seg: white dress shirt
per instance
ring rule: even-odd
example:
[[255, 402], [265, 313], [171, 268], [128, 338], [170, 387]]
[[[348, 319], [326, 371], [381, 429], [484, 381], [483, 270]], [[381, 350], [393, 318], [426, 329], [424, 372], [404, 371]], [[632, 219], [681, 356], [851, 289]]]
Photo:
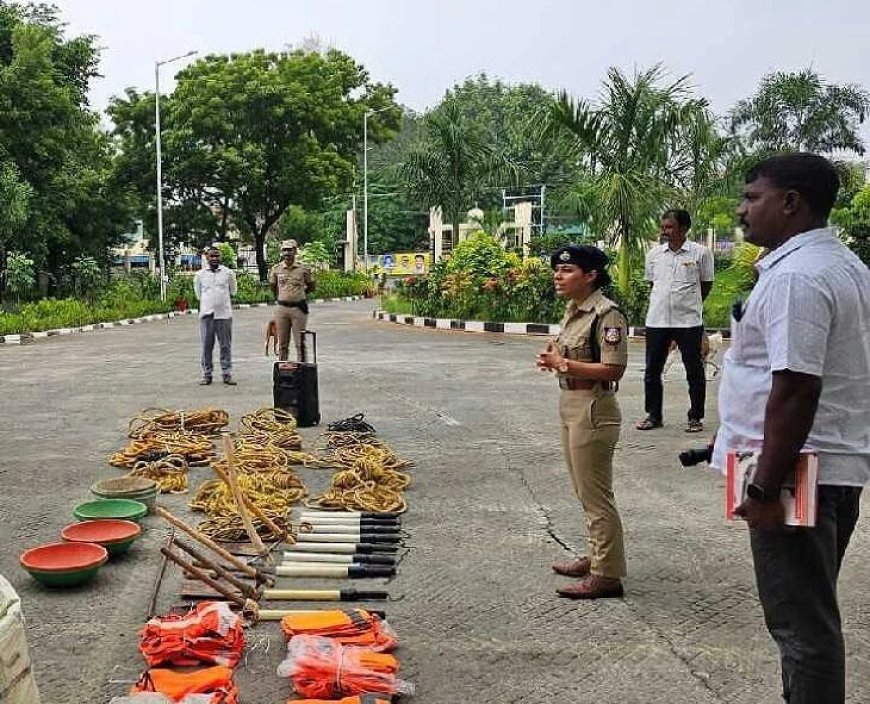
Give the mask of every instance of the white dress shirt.
[[668, 244], [655, 245], [646, 255], [645, 278], [653, 284], [645, 323], [646, 327], [659, 328], [684, 328], [697, 327], [703, 325], [703, 302], [700, 282], [712, 282], [714, 278], [714, 259], [709, 249], [687, 239], [677, 251], [672, 250]]
[[208, 267], [197, 272], [194, 279], [194, 290], [199, 303], [199, 318], [212, 314], [215, 319], [232, 319], [232, 307], [231, 296], [235, 295], [237, 291], [235, 272], [220, 264], [217, 269], [213, 270]]
[[724, 472], [726, 451], [762, 448], [765, 412], [774, 371], [789, 370], [822, 378], [822, 389], [816, 414], [804, 449], [818, 451], [820, 484], [862, 486], [870, 482], [870, 270], [838, 240], [831, 229], [820, 229], [794, 236], [758, 262], [759, 279], [743, 309], [741, 320], [732, 320], [732, 345], [725, 355], [719, 394], [720, 427], [715, 444], [713, 465]]

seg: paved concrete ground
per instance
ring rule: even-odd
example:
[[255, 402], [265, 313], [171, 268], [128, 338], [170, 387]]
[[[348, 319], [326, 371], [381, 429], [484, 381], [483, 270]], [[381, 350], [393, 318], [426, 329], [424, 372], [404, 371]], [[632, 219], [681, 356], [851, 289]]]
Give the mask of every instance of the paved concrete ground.
[[[410, 549], [389, 589], [398, 600], [387, 605], [389, 619], [401, 636], [402, 674], [418, 686], [417, 701], [427, 704], [564, 701], [639, 704], [646, 702], [772, 704], [778, 701], [777, 653], [764, 630], [754, 588], [745, 530], [722, 521], [722, 481], [705, 470], [683, 471], [675, 460], [676, 452], [701, 440], [681, 432], [687, 393], [675, 369], [668, 386], [666, 428], [648, 434], [633, 430], [631, 422], [641, 414], [642, 346], [632, 345], [630, 369], [619, 393], [627, 425], [616, 460], [616, 489], [626, 525], [630, 572], [627, 599], [580, 604], [556, 598], [549, 563], [582, 549], [584, 528], [558, 448], [555, 383], [533, 369], [532, 358], [541, 340], [404, 328], [370, 320], [371, 302], [325, 304], [315, 309], [311, 323], [320, 333], [320, 382], [324, 418], [331, 421], [363, 410], [387, 442], [416, 463], [406, 520]], [[12, 581], [24, 601], [38, 681], [48, 704], [107, 702], [141, 672], [135, 633], [143, 623], [165, 530], [157, 519], [149, 518], [147, 534], [123, 562], [106, 566], [92, 586], [71, 592], [51, 592], [36, 586], [16, 565], [20, 549], [55, 539], [94, 480], [118, 474], [104, 459], [125, 444], [126, 421], [143, 408], [224, 407], [234, 416], [270, 403], [270, 371], [260, 348], [267, 309], [239, 311], [235, 325], [238, 388], [198, 387], [196, 320], [185, 318], [0, 349], [0, 571]], [[851, 704], [870, 703], [870, 540], [864, 518], [850, 549], [841, 580]], [[290, 697], [290, 686], [274, 674], [284, 646], [276, 624], [263, 624], [250, 632], [247, 662], [237, 675], [245, 703], [284, 702]], [[171, 572], [164, 585], [161, 609], [177, 603], [177, 573]], [[329, 473], [301, 470], [313, 491], [324, 485]], [[183, 496], [163, 499], [172, 510], [185, 511]], [[309, 428], [302, 433], [309, 445], [320, 431]], [[194, 480], [207, 478], [208, 469], [195, 469]]]

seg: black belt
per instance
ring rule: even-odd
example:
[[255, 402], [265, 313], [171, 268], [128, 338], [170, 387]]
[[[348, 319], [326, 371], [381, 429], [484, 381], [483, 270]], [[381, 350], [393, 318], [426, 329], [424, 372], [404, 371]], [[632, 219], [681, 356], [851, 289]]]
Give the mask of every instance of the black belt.
[[618, 382], [598, 381], [579, 379], [571, 377], [559, 377], [559, 388], [565, 390], [589, 390], [600, 389], [603, 391], [616, 391], [618, 388]]
[[307, 300], [304, 299], [300, 301], [292, 301], [292, 302], [277, 300], [277, 304], [284, 307], [293, 308], [299, 308], [303, 313], [308, 314], [309, 309]]

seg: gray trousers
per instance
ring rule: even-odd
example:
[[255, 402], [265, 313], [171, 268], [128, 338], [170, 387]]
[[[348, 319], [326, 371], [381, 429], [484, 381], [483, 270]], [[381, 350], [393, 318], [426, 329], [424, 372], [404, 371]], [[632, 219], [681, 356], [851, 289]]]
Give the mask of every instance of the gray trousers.
[[819, 486], [817, 526], [813, 528], [788, 528], [782, 531], [750, 530], [750, 537], [758, 589], [768, 630], [780, 649], [784, 701], [790, 704], [842, 704], [845, 700], [845, 654], [837, 596], [837, 580], [844, 555], [858, 518], [861, 489], [857, 487]]
[[207, 315], [200, 318], [200, 333], [202, 353], [201, 358], [201, 364], [203, 377], [212, 378], [213, 370], [213, 353], [215, 338], [216, 336], [218, 341], [220, 354], [220, 366], [224, 376], [230, 375], [232, 371], [232, 356], [231, 352], [232, 338], [232, 319], [215, 319], [213, 315]]

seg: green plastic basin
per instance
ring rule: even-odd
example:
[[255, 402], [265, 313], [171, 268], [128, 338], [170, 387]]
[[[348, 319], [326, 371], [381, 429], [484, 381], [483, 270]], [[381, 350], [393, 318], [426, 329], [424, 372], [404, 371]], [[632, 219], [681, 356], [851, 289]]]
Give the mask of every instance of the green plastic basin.
[[77, 505], [74, 510], [74, 516], [79, 520], [87, 520], [107, 518], [113, 518], [131, 520], [138, 522], [148, 513], [148, 506], [140, 501], [125, 499], [101, 499]]
[[70, 587], [82, 585], [90, 581], [95, 577], [99, 570], [100, 565], [94, 567], [68, 572], [46, 572], [25, 568], [36, 581], [48, 587]]

